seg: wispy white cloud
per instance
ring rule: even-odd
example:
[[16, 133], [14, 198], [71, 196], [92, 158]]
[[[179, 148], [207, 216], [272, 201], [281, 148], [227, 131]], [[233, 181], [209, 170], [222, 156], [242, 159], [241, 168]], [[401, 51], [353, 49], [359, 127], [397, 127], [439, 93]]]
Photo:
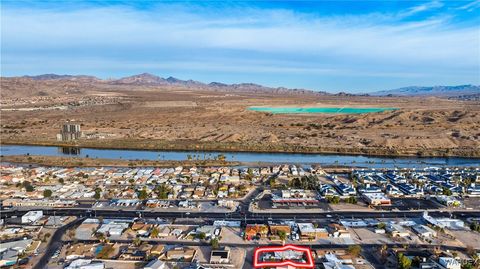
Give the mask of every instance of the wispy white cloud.
[[466, 10], [470, 12], [474, 11], [475, 10], [480, 8], [480, 0], [477, 0], [470, 2], [457, 8], [459, 10]]
[[428, 11], [433, 9], [437, 9], [442, 7], [445, 5], [441, 2], [436, 0], [429, 2], [418, 5], [410, 8], [400, 13], [403, 16], [411, 16], [418, 13]]

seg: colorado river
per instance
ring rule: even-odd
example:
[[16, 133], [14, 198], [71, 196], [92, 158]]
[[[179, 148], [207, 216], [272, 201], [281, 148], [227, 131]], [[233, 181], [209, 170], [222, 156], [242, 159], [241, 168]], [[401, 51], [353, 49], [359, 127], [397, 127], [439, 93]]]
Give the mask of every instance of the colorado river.
[[226, 160], [253, 163], [261, 162], [270, 163], [318, 164], [325, 165], [337, 165], [356, 166], [374, 168], [421, 168], [431, 166], [473, 166], [480, 167], [480, 159], [471, 158], [451, 157], [446, 158], [438, 157], [430, 157], [426, 158], [414, 157], [385, 157], [354, 155], [314, 154], [278, 153], [233, 152], [215, 152], [193, 151], [161, 151], [139, 150], [107, 149], [77, 148], [64, 148], [53, 146], [6, 145], [2, 145], [0, 148], [1, 155], [25, 155], [64, 156], [114, 159], [133, 160], [174, 160], [178, 161], [185, 160], [189, 157], [204, 159], [208, 158], [212, 159], [220, 154], [226, 155]]

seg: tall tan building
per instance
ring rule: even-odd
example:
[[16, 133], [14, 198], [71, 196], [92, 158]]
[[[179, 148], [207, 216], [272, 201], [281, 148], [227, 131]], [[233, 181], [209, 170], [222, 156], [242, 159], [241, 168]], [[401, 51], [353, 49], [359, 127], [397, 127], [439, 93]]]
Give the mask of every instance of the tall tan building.
[[83, 135], [79, 124], [63, 124], [62, 129], [61, 127], [60, 133], [57, 134], [57, 141], [69, 141], [76, 140], [82, 137]]

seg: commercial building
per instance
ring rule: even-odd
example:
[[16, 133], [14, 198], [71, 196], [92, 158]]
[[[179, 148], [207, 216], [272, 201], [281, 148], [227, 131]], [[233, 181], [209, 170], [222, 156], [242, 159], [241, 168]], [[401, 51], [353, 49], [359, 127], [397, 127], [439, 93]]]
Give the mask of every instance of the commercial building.
[[103, 269], [105, 268], [105, 264], [102, 262], [95, 261], [95, 262], [89, 259], [78, 259], [73, 261], [69, 264], [70, 265], [64, 268], [67, 269]]
[[424, 212], [423, 217], [424, 220], [430, 224], [441, 228], [445, 228], [455, 230], [459, 230], [464, 229], [465, 225], [465, 223], [461, 220], [457, 219], [445, 218], [434, 218], [428, 215], [428, 212]]
[[285, 235], [289, 236], [291, 232], [291, 228], [290, 225], [280, 223], [276, 223], [270, 222], [268, 223], [270, 230], [270, 234], [276, 236], [280, 235], [281, 233], [285, 233]]
[[406, 237], [410, 236], [410, 233], [402, 226], [398, 224], [395, 224], [391, 223], [393, 224], [388, 224], [386, 227], [387, 232], [391, 234], [392, 237]]
[[269, 230], [267, 226], [262, 224], [247, 224], [246, 228], [245, 229], [245, 235], [247, 239], [251, 239], [255, 237], [259, 237], [259, 238], [267, 236]]
[[391, 205], [391, 201], [390, 198], [386, 197], [385, 194], [384, 194], [380, 192], [366, 192], [362, 194], [365, 199], [370, 205], [379, 206], [387, 206]]
[[59, 200], [39, 199], [6, 199], [2, 201], [2, 205], [5, 207], [52, 207], [56, 208], [61, 207], [72, 207], [78, 205], [77, 201], [71, 200]]
[[225, 264], [230, 262], [230, 248], [226, 247], [225, 248], [218, 250], [212, 250], [211, 252], [210, 259], [210, 263], [215, 264]]
[[351, 238], [351, 235], [347, 228], [344, 225], [336, 223], [333, 223], [328, 226], [331, 231], [330, 234], [334, 235], [333, 236], [333, 237], [344, 238]]
[[416, 233], [421, 237], [425, 239], [428, 238], [432, 238], [437, 236], [437, 232], [429, 227], [424, 225], [414, 225], [416, 226], [412, 226], [412, 228], [414, 231]]
[[444, 205], [449, 207], [451, 206], [458, 207], [456, 206], [461, 206], [461, 202], [457, 199], [455, 197], [443, 195], [438, 195], [437, 197], [436, 195], [436, 200], [440, 203]]
[[326, 229], [322, 228], [317, 228], [311, 223], [298, 223], [299, 233], [300, 233], [300, 237], [305, 240], [315, 240], [319, 238], [324, 238], [328, 237], [328, 232]]
[[114, 220], [103, 224], [97, 231], [99, 233], [106, 234], [104, 235], [111, 236], [117, 236], [115, 237], [121, 236], [122, 233], [129, 227], [129, 223], [127, 222]]
[[272, 196], [272, 203], [275, 205], [286, 205], [290, 206], [299, 205], [316, 204], [320, 201], [315, 197], [314, 193], [307, 191], [299, 189], [290, 189], [288, 190], [282, 190], [280, 195], [273, 193]]
[[43, 216], [43, 211], [30, 211], [21, 217], [21, 220], [23, 224], [30, 223], [34, 223], [41, 219]]

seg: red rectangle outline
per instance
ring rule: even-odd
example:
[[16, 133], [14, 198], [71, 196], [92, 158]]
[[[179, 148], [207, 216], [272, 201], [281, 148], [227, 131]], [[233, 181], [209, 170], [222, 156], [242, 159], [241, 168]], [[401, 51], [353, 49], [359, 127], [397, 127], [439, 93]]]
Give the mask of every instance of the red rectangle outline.
[[[289, 244], [284, 246], [275, 246], [261, 247], [257, 248], [254, 252], [254, 266], [255, 268], [283, 266], [289, 265], [294, 267], [303, 268], [314, 268], [314, 264], [311, 249], [308, 247], [303, 247]], [[267, 252], [284, 251], [287, 250], [294, 250], [308, 253], [307, 254], [307, 263], [302, 263], [290, 261], [276, 262], [259, 262], [258, 257], [261, 252]]]

